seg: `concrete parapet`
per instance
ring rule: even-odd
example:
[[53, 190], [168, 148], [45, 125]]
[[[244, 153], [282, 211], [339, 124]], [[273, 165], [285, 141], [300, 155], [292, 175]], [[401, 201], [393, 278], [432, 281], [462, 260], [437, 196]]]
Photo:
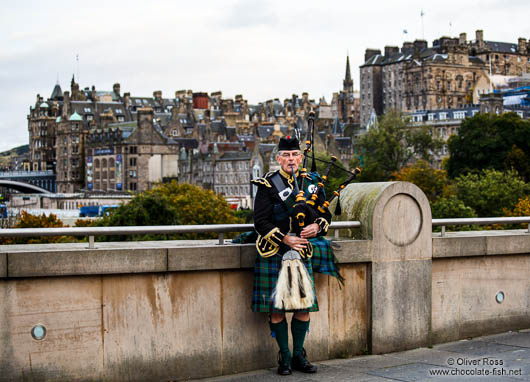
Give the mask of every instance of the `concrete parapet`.
[[65, 248], [64, 250], [29, 252], [19, 252], [7, 253], [8, 277], [32, 277], [102, 274], [129, 273], [163, 272], [167, 270], [167, 249], [155, 248], [147, 248], [131, 250], [126, 248], [79, 250], [69, 250]]
[[403, 182], [386, 182], [384, 183], [358, 184], [349, 185], [341, 194], [342, 215], [340, 220], [359, 220], [361, 224], [360, 239], [371, 240], [371, 245], [366, 246], [371, 262], [371, 348], [373, 353], [381, 353], [402, 350], [430, 344], [431, 312], [431, 277], [432, 235], [430, 206], [427, 199], [421, 190], [412, 184]]
[[4, 253], [0, 253], [0, 278], [4, 278], [7, 277], [7, 255]]

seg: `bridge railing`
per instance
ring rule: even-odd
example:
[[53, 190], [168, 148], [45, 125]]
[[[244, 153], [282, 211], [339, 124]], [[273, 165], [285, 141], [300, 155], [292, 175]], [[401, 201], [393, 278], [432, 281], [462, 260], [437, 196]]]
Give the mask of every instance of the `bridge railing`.
[[[498, 217], [476, 218], [455, 218], [433, 219], [432, 224], [433, 227], [437, 226], [441, 226], [441, 236], [444, 237], [446, 232], [446, 226], [451, 225], [486, 225], [495, 224], [502, 225], [524, 223], [530, 223], [530, 216], [524, 217]], [[528, 231], [530, 234], [530, 224], [528, 226]]]
[[[94, 236], [125, 235], [150, 234], [171, 234], [194, 233], [218, 233], [219, 243], [220, 245], [224, 244], [224, 234], [231, 232], [242, 232], [254, 230], [253, 224], [211, 224], [209, 225], [175, 225], [153, 226], [123, 226], [101, 227], [75, 227], [53, 228], [22, 228], [0, 229], [0, 237], [25, 237], [48, 236], [65, 236], [88, 237], [89, 248], [94, 248]], [[447, 225], [481, 225], [498, 224], [502, 225], [524, 223], [530, 223], [530, 218], [530, 215], [526, 217], [503, 217], [481, 218], [459, 218], [437, 219], [432, 219], [432, 226], [442, 226], [441, 237], [445, 236]], [[361, 224], [359, 221], [340, 221], [331, 223], [330, 229], [335, 231], [335, 237], [338, 238], [339, 230], [343, 229], [360, 228]], [[529, 225], [528, 231], [530, 234], [530, 224]]]

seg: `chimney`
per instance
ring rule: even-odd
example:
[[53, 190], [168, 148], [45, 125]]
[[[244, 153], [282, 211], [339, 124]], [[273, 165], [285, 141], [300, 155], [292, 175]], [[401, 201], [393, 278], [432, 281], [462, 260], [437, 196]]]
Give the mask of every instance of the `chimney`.
[[413, 44], [415, 54], [420, 52], [428, 47], [428, 45], [427, 41], [423, 40], [415, 40]]
[[64, 98], [62, 113], [63, 115], [63, 119], [69, 117], [70, 98], [70, 93], [69, 91], [65, 91], [63, 94]]
[[125, 94], [124, 92], [124, 102], [125, 108], [128, 108], [130, 103], [130, 92], [126, 92]]
[[384, 50], [385, 52], [385, 57], [390, 57], [395, 54], [398, 53], [399, 53], [399, 48], [394, 46], [385, 46]]
[[467, 37], [466, 33], [460, 33], [459, 38], [459, 45], [466, 45], [467, 39]]
[[158, 90], [153, 92], [153, 98], [158, 101], [161, 101], [162, 97], [162, 91], [160, 90]]
[[520, 54], [527, 54], [527, 42], [525, 38], [519, 38], [518, 41], [518, 50]]
[[477, 43], [482, 43], [483, 41], [483, 31], [481, 30], [476, 30], [476, 39]]
[[113, 86], [113, 92], [118, 96], [120, 96], [120, 85], [119, 83], [115, 83]]
[[412, 42], [404, 42], [402, 47], [401, 52], [402, 53], [406, 55], [412, 54], [414, 51], [413, 45]]
[[96, 92], [95, 87], [93, 84], [91, 91], [91, 98], [93, 103], [97, 102], [96, 101]]
[[381, 54], [381, 50], [375, 49], [366, 49], [365, 54], [365, 62], [366, 62], [371, 58], [376, 55]]

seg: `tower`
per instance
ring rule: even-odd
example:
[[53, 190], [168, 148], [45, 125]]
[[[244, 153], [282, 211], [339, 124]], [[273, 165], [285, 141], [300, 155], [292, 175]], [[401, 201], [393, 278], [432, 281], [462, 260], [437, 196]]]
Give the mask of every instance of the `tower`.
[[351, 73], [349, 59], [349, 55], [347, 55], [346, 69], [345, 78], [343, 81], [343, 90], [345, 93], [349, 93], [353, 94], [353, 81], [351, 77]]

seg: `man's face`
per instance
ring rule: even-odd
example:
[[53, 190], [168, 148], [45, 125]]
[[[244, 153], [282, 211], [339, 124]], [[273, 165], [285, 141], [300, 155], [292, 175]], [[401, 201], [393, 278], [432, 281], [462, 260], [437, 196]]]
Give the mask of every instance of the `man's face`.
[[290, 174], [293, 172], [292, 167], [296, 173], [297, 169], [298, 171], [299, 166], [302, 161], [303, 157], [301, 154], [300, 150], [281, 150], [276, 157], [276, 159], [280, 165], [282, 170]]

